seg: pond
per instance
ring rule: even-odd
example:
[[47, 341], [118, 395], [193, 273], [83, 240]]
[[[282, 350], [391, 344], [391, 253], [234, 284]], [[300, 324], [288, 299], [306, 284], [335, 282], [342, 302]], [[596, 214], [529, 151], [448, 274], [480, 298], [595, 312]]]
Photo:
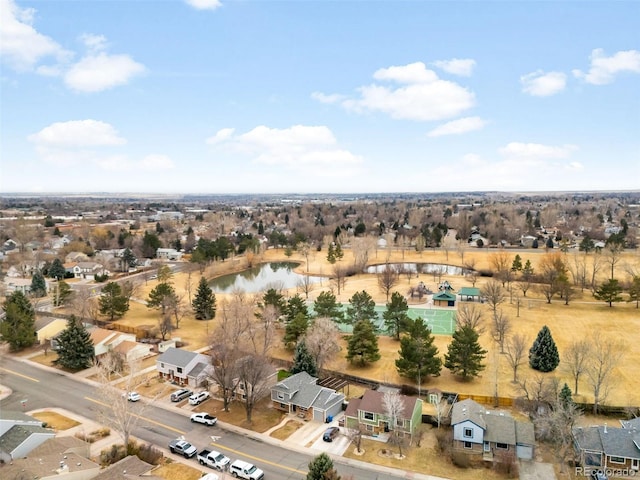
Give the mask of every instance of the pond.
[[211, 280], [209, 284], [212, 289], [215, 293], [229, 293], [235, 290], [242, 290], [248, 293], [253, 293], [265, 291], [270, 288], [274, 288], [278, 290], [283, 289], [295, 288], [302, 282], [305, 277], [308, 277], [310, 283], [320, 283], [324, 280], [327, 281], [325, 277], [309, 276], [299, 274], [293, 271], [299, 264], [295, 262], [272, 262], [261, 264], [238, 273], [225, 275]]
[[[403, 272], [409, 271], [415, 273], [431, 274], [450, 275], [461, 275], [471, 273], [470, 270], [455, 266], [443, 264], [429, 263], [389, 263], [389, 266], [397, 269]], [[365, 271], [370, 274], [375, 274], [384, 271], [386, 264], [380, 264], [367, 267]]]

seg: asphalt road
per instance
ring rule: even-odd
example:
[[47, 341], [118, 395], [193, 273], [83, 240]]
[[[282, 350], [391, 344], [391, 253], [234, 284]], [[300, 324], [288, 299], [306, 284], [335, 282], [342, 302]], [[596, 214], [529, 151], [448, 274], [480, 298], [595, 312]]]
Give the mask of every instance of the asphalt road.
[[[200, 449], [207, 446], [220, 451], [233, 459], [239, 458], [253, 463], [263, 470], [267, 479], [291, 480], [305, 479], [307, 467], [313, 456], [266, 442], [216, 426], [210, 427], [191, 423], [188, 416], [156, 406], [150, 406], [141, 412], [141, 418], [132, 434], [165, 450], [169, 441], [181, 435]], [[1, 409], [27, 411], [40, 408], [57, 407], [66, 409], [90, 419], [99, 420], [99, 412], [103, 403], [94, 386], [61, 373], [55, 373], [9, 357], [4, 357], [0, 366], [0, 382], [13, 390], [12, 394], [1, 402]], [[374, 466], [349, 465], [339, 459], [334, 459], [335, 467], [343, 477], [351, 475], [355, 479], [370, 479], [429, 478], [414, 474], [395, 475], [380, 471]], [[198, 464], [193, 459], [194, 467]]]

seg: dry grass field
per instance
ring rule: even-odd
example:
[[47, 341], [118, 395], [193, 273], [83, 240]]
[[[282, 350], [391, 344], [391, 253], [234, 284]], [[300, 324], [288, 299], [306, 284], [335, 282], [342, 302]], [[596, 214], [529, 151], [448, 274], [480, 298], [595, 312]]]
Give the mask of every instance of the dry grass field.
[[30, 414], [31, 416], [47, 424], [48, 428], [51, 428], [57, 431], [62, 431], [67, 430], [81, 424], [76, 421], [58, 413], [53, 411], [41, 411]]
[[203, 472], [197, 469], [181, 463], [171, 463], [167, 462], [153, 469], [151, 473], [155, 476], [163, 478], [167, 480], [197, 480], [203, 476]]
[[[623, 342], [624, 356], [614, 375], [614, 386], [605, 404], [623, 406], [640, 405], [640, 312], [633, 303], [620, 302], [610, 308], [603, 302], [595, 301], [589, 292], [579, 293], [567, 306], [558, 298], [548, 305], [541, 294], [532, 288], [518, 306], [508, 300], [500, 306], [513, 322], [512, 333], [521, 332], [526, 336], [530, 346], [543, 324], [549, 327], [562, 357], [564, 349], [574, 340], [599, 336], [615, 339]], [[498, 379], [498, 392], [501, 397], [517, 396], [517, 391], [511, 382], [512, 374], [506, 359], [496, 351], [496, 345], [487, 332], [481, 338], [482, 346], [489, 351], [486, 360], [487, 367], [480, 377], [470, 382], [462, 383], [444, 368], [440, 377], [431, 379], [423, 385], [449, 391], [493, 396], [496, 374]], [[464, 261], [457, 251], [391, 252], [379, 251], [370, 255], [369, 264], [393, 262], [443, 263], [461, 266], [472, 258], [477, 269], [490, 269], [490, 256], [496, 251], [470, 249], [464, 253]], [[342, 352], [329, 364], [328, 368], [368, 378], [399, 384], [408, 383], [397, 375], [394, 362], [397, 357], [398, 343], [381, 335], [379, 343], [383, 359], [370, 366], [360, 369], [347, 363]], [[197, 321], [192, 317], [186, 316], [172, 336], [181, 338], [191, 350], [203, 347], [215, 324], [215, 319], [210, 322]], [[344, 289], [338, 297], [339, 301], [346, 302], [357, 291], [366, 290], [378, 304], [385, 304], [385, 296], [379, 289], [376, 276], [363, 274], [348, 278]], [[132, 302], [130, 311], [119, 323], [134, 326], [157, 324], [159, 314], [138, 303]], [[253, 263], [288, 260], [300, 262], [299, 273], [307, 272], [306, 260], [296, 253], [288, 259], [282, 250], [269, 250], [259, 258], [254, 258]], [[310, 253], [308, 270], [310, 274], [329, 276], [333, 266], [326, 262], [326, 251]], [[244, 269], [246, 259], [237, 258], [208, 267], [207, 277]], [[636, 252], [626, 252], [617, 267], [616, 277], [626, 279], [623, 264], [640, 265], [640, 255]], [[524, 262], [529, 259], [535, 268], [545, 252], [541, 250], [518, 251]], [[172, 280], [179, 294], [186, 294], [187, 273], [178, 273]], [[444, 276], [456, 290], [472, 284], [463, 276]], [[422, 281], [433, 290], [437, 287], [434, 275], [421, 274], [418, 278], [412, 279], [412, 284]], [[577, 399], [588, 402], [593, 398], [585, 381], [581, 381]], [[450, 340], [449, 336], [435, 336], [441, 356], [445, 353]], [[545, 375], [555, 376], [572, 386], [571, 377], [563, 371], [562, 362], [557, 371]], [[138, 298], [146, 298], [150, 290], [157, 284], [155, 280], [147, 283], [138, 294]], [[411, 283], [403, 275], [396, 288], [401, 293], [406, 293]], [[273, 352], [274, 356], [291, 359], [291, 352], [277, 347]], [[525, 377], [535, 374], [525, 363], [518, 375]], [[342, 263], [347, 266], [354, 261], [348, 249]], [[197, 285], [199, 273], [191, 273], [191, 284]], [[318, 287], [310, 293], [310, 300], [314, 299], [322, 290]], [[483, 305], [488, 329], [489, 306]], [[488, 280], [480, 276], [476, 285], [480, 287]], [[218, 303], [225, 301], [226, 294], [217, 294]], [[608, 272], [605, 267], [602, 273], [603, 281]], [[323, 283], [323, 289], [329, 288], [329, 281]], [[296, 292], [293, 288], [288, 294], [293, 296]]]

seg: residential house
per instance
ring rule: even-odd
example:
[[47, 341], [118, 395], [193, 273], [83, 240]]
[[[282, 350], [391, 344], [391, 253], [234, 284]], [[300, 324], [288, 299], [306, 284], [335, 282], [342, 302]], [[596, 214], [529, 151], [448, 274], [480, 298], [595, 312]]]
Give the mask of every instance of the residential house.
[[90, 480], [96, 477], [100, 471], [100, 466], [89, 459], [89, 445], [76, 437], [69, 436], [67, 437], [58, 437], [49, 439], [30, 452], [26, 458], [18, 458], [3, 466], [0, 470], [0, 476], [7, 479], [28, 478], [43, 480]]
[[[242, 381], [235, 379], [234, 384], [237, 384], [235, 389], [232, 393], [230, 397], [241, 402], [245, 402], [247, 397], [247, 385]], [[277, 382], [278, 373], [277, 369], [273, 368], [272, 369], [271, 373], [263, 378], [259, 387], [261, 389], [264, 387], [272, 388]]]
[[195, 388], [204, 384], [211, 375], [212, 369], [212, 361], [210, 356], [173, 347], [169, 347], [165, 352], [158, 356], [156, 363], [158, 374], [163, 378], [181, 385], [188, 385]]
[[117, 352], [123, 355], [129, 362], [144, 358], [152, 353], [150, 345], [136, 342], [136, 334], [121, 332], [95, 327], [89, 330], [90, 335], [94, 346], [94, 355], [98, 360], [108, 352], [113, 351]]
[[579, 463], [586, 469], [594, 469], [603, 470], [608, 469], [634, 471], [640, 470], [640, 430], [632, 423], [629, 428], [618, 428], [605, 426], [573, 427], [574, 446], [579, 459]]
[[94, 262], [79, 262], [74, 265], [72, 270], [75, 278], [81, 278], [85, 279], [94, 280], [96, 276], [110, 275], [111, 272], [102, 265], [98, 263]]
[[296, 413], [299, 417], [325, 423], [329, 417], [334, 417], [342, 411], [342, 405], [345, 399], [344, 395], [330, 388], [317, 385], [318, 378], [312, 376], [305, 372], [300, 372], [277, 383], [271, 388], [271, 398], [274, 408], [289, 413]]
[[84, 262], [89, 261], [89, 258], [85, 253], [81, 252], [71, 252], [66, 255], [66, 256], [64, 260], [65, 263], [73, 263]]
[[453, 428], [454, 448], [470, 454], [482, 454], [485, 460], [492, 460], [494, 454], [511, 452], [519, 459], [532, 460], [535, 446], [534, 430], [532, 422], [516, 421], [508, 412], [489, 410], [469, 398], [453, 405], [452, 411], [451, 424]]
[[620, 421], [622, 428], [629, 429], [635, 429], [640, 432], [640, 417], [636, 417], [630, 420], [620, 420]]
[[351, 399], [345, 412], [345, 427], [355, 429], [361, 427], [367, 432], [372, 435], [394, 431], [400, 436], [411, 439], [422, 422], [422, 399], [399, 394], [403, 406], [401, 415], [393, 421], [389, 416], [384, 403], [385, 392], [367, 389], [361, 398]]
[[146, 480], [163, 480], [159, 476], [149, 475], [150, 471], [156, 467], [141, 460], [136, 456], [130, 455], [102, 470], [99, 475], [93, 478], [93, 480], [132, 480], [139, 478]]
[[434, 306], [454, 307], [456, 300], [456, 295], [448, 291], [442, 291], [433, 295], [432, 299]]
[[176, 250], [172, 248], [158, 248], [156, 251], [156, 258], [161, 259], [175, 261], [181, 260], [183, 253]]
[[34, 449], [47, 440], [55, 436], [55, 432], [49, 429], [43, 427], [44, 423], [34, 418], [19, 412], [3, 411], [0, 414], [0, 461], [7, 463], [26, 456]]
[[60, 334], [67, 326], [67, 320], [64, 319], [46, 316], [37, 316], [35, 322], [35, 326], [37, 341], [41, 345]]

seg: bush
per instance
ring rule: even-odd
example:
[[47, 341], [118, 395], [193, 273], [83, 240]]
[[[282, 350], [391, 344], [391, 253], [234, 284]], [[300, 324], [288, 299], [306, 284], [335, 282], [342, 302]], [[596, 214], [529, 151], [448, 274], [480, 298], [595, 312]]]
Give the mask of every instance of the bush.
[[451, 456], [452, 463], [457, 467], [465, 469], [470, 467], [471, 463], [469, 457], [466, 453], [459, 451], [452, 451]]
[[493, 467], [495, 471], [499, 473], [508, 476], [509, 478], [518, 477], [518, 467], [517, 462], [515, 456], [512, 452], [496, 452], [494, 455]]
[[100, 452], [100, 462], [101, 466], [105, 467], [113, 464], [124, 458], [125, 458], [126, 454], [123, 445], [119, 445], [113, 444], [110, 449], [104, 450]]
[[438, 451], [441, 453], [446, 454], [452, 450], [453, 438], [453, 431], [446, 429], [448, 430], [437, 430], [435, 434], [437, 445]]
[[163, 453], [159, 449], [152, 445], [148, 444], [144, 444], [139, 447], [137, 455], [141, 460], [150, 464], [155, 465], [159, 465], [163, 458]]

